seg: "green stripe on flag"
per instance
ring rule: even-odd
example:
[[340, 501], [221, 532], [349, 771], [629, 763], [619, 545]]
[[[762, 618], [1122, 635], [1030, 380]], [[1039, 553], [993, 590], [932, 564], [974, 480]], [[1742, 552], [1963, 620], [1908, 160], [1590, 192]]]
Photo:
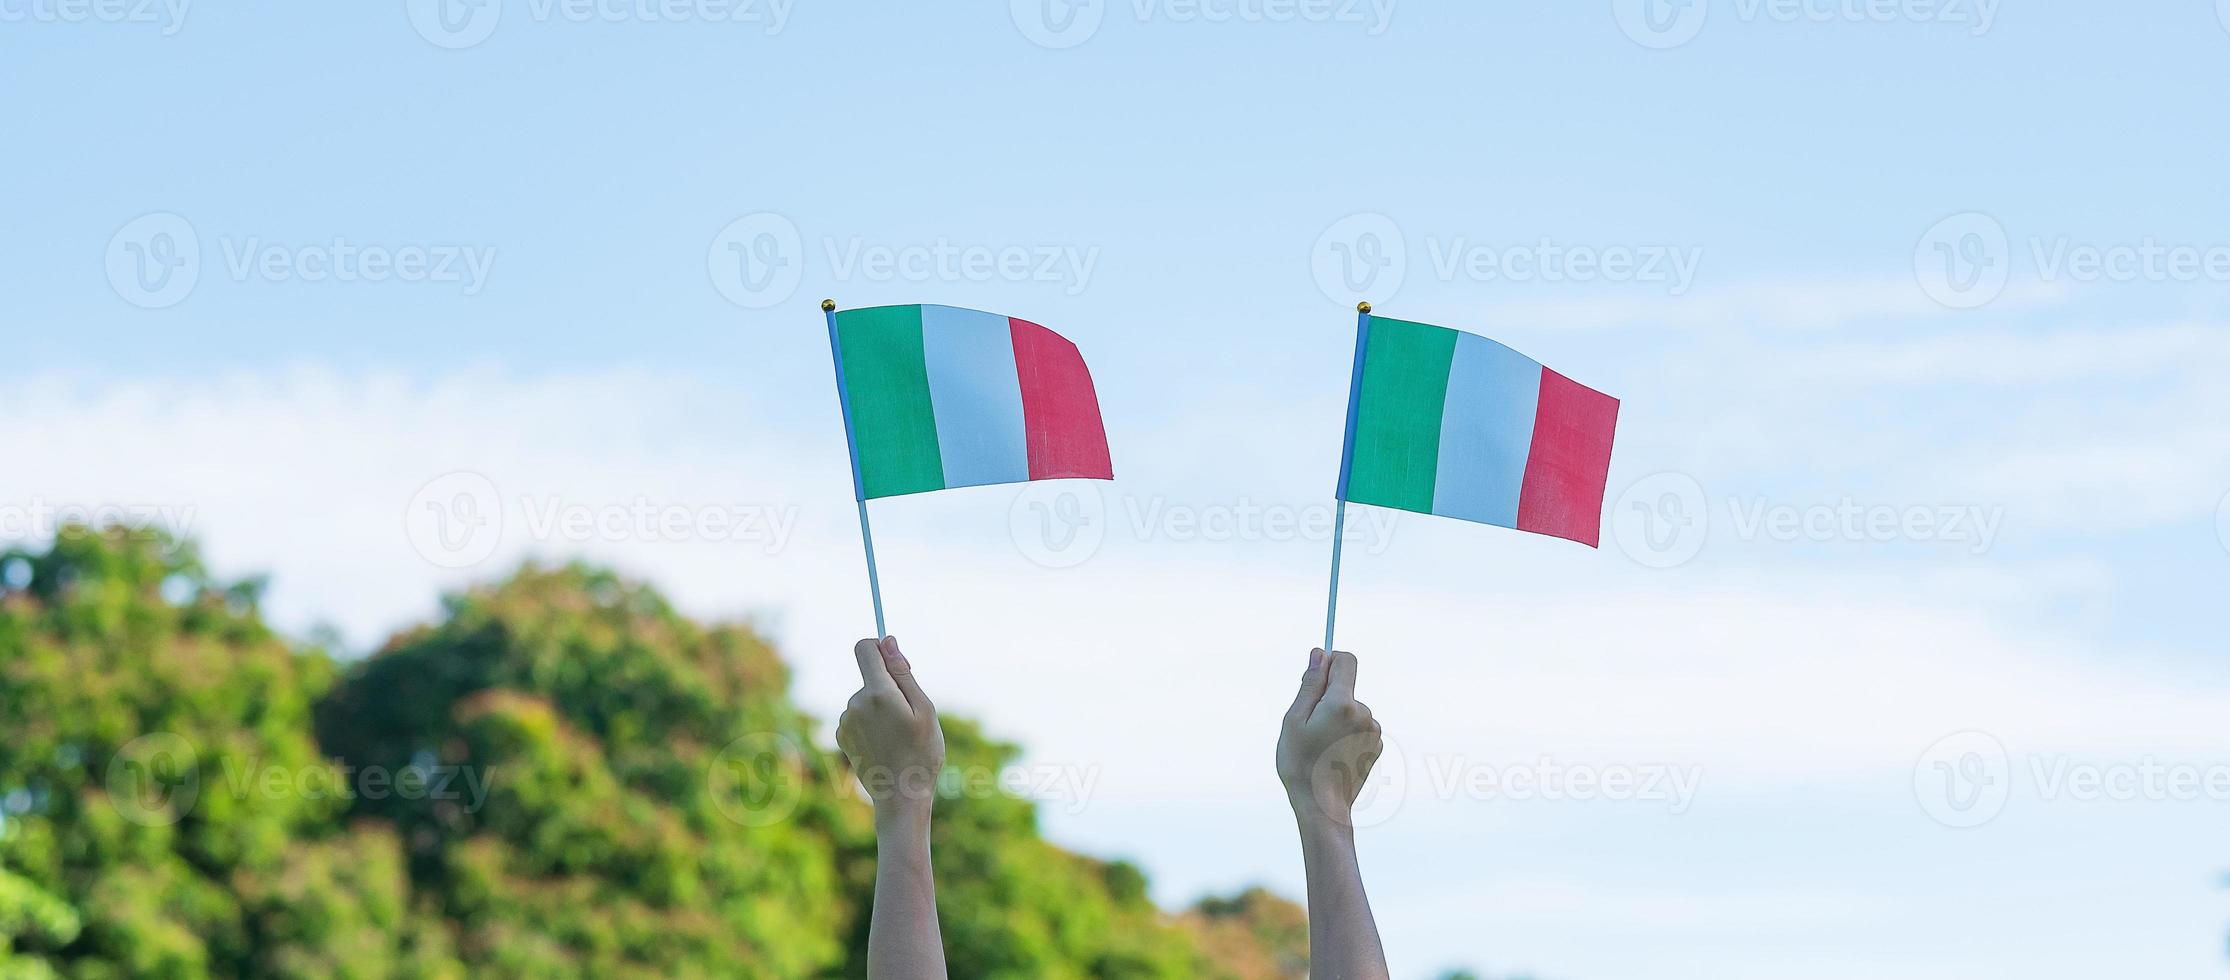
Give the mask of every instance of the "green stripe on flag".
[[1373, 317], [1370, 324], [1355, 425], [1356, 429], [1347, 497], [1351, 501], [1425, 513], [1432, 513], [1444, 406], [1457, 331], [1431, 325]]
[[864, 497], [873, 498], [943, 489], [944, 478], [925, 361], [921, 307], [897, 306], [844, 311], [836, 315], [856, 452]]

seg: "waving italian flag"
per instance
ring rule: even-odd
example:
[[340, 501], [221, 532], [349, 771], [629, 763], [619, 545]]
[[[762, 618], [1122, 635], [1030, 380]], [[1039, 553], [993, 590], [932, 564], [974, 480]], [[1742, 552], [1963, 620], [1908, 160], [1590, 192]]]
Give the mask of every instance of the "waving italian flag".
[[939, 305], [904, 305], [832, 312], [839, 390], [850, 438], [856, 496], [862, 500], [960, 487], [1066, 478], [1113, 479], [1110, 457], [1092, 378], [1075, 345], [1046, 327], [1012, 317]]
[[1602, 506], [1619, 405], [1619, 400], [1577, 383], [1506, 346], [1478, 335], [1431, 325], [1372, 316], [1362, 316], [1338, 493], [1339, 499], [1514, 528], [1598, 546]]

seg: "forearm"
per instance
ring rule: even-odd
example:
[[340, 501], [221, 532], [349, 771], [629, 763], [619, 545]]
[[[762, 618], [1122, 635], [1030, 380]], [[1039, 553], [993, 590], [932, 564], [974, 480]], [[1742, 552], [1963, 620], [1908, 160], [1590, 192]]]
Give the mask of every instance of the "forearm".
[[1307, 885], [1311, 980], [1385, 980], [1389, 975], [1382, 946], [1360, 874], [1352, 827], [1341, 821], [1303, 809], [1298, 817]]
[[867, 963], [868, 980], [944, 980], [947, 975], [936, 908], [931, 864], [928, 809], [897, 804], [877, 806], [876, 819], [878, 854]]

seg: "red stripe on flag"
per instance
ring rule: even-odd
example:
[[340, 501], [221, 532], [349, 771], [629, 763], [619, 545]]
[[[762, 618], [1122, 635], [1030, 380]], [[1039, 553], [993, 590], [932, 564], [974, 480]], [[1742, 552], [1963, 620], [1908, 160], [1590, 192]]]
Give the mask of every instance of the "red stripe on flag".
[[1619, 404], [1618, 400], [1577, 383], [1544, 366], [1533, 436], [1522, 484], [1517, 519], [1517, 529], [1565, 538], [1595, 547], [1599, 545], [1602, 506]]
[[1069, 478], [1112, 479], [1112, 468], [1102, 420], [1091, 376], [1075, 344], [1038, 324], [1010, 317], [1012, 341], [1022, 399], [1030, 480]]

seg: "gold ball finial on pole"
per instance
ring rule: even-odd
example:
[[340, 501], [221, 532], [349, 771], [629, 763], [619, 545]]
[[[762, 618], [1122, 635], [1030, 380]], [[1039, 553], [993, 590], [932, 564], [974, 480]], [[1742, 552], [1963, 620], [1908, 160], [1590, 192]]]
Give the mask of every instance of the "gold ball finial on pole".
[[825, 312], [832, 312], [837, 308], [834, 299], [824, 299], [821, 303], [821, 309]]
[[1357, 312], [1363, 314], [1369, 314], [1372, 310], [1372, 305], [1367, 301], [1357, 303]]

